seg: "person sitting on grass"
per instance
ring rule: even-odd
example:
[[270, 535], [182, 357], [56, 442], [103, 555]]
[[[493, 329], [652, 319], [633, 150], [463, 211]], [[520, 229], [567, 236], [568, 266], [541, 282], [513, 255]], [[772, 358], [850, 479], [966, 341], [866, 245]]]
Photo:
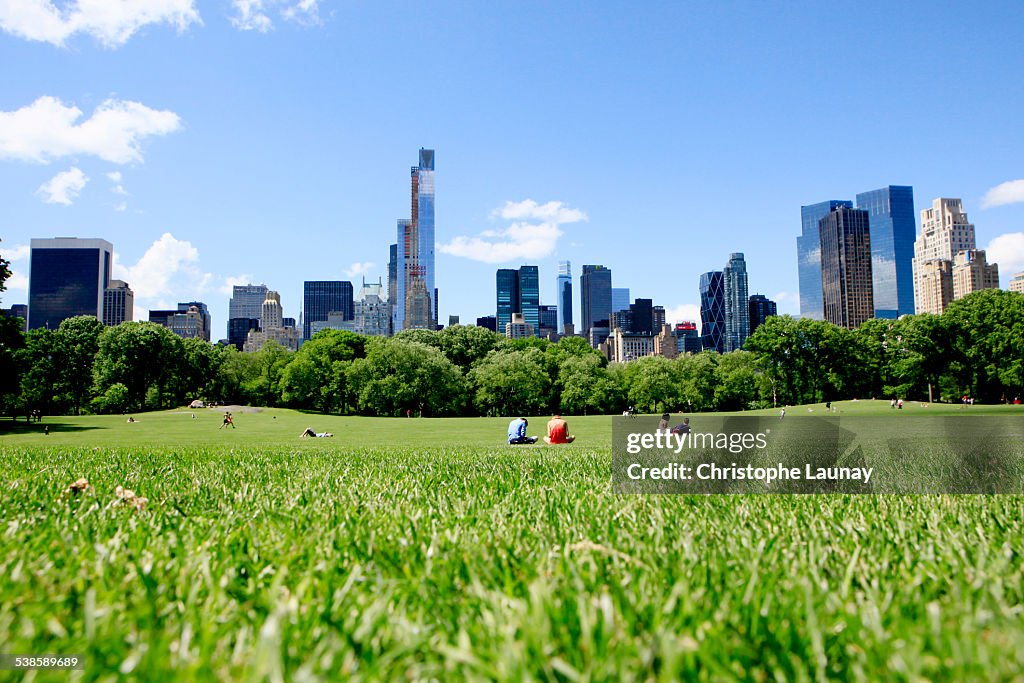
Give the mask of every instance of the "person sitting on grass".
[[684, 418], [683, 422], [677, 425], [671, 429], [671, 434], [686, 434], [691, 431], [689, 417]]
[[508, 442], [510, 445], [525, 444], [532, 444], [537, 441], [537, 437], [530, 437], [526, 436], [526, 429], [528, 425], [528, 419], [520, 417], [510, 422], [507, 433], [508, 437]]
[[300, 436], [300, 438], [305, 438], [309, 437], [318, 438], [327, 438], [335, 436], [331, 432], [316, 433], [311, 427], [307, 427], [304, 431]]
[[549, 444], [562, 444], [571, 443], [575, 440], [575, 436], [569, 435], [567, 423], [561, 416], [556, 414], [547, 424], [547, 436], [545, 436], [544, 441]]

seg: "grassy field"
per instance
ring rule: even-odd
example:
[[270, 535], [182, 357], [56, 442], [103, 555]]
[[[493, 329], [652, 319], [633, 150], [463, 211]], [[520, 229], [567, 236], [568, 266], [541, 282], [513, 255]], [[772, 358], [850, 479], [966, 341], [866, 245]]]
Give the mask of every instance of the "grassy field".
[[[52, 418], [48, 437], [35, 426], [0, 426], [0, 652], [81, 654], [89, 660], [85, 672], [40, 672], [36, 680], [368, 680], [421, 679], [664, 680], [1020, 680], [1024, 665], [1024, 517], [1019, 496], [618, 496], [609, 481], [611, 425], [607, 417], [570, 418], [580, 441], [567, 447], [502, 446], [507, 419], [378, 419], [329, 417], [274, 410], [236, 412], [236, 431], [219, 429], [220, 411], [143, 413], [133, 425], [121, 417]], [[888, 402], [840, 403], [841, 415], [889, 415]], [[907, 405], [902, 414], [963, 414], [959, 407]], [[140, 510], [115, 496], [119, 485], [149, 499]], [[975, 407], [972, 414], [1024, 414], [1022, 407]], [[338, 434], [334, 439], [298, 439], [305, 426]], [[81, 476], [91, 487], [79, 495], [64, 489]], [[531, 433], [539, 433], [546, 418], [531, 419]]]

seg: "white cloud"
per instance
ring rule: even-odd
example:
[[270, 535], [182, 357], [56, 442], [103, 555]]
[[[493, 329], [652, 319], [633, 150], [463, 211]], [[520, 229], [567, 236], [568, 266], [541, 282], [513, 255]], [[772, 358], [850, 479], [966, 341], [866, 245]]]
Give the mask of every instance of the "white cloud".
[[795, 316], [799, 314], [799, 294], [795, 292], [782, 291], [777, 293], [771, 298], [776, 302], [779, 315], [789, 314]]
[[1002, 183], [988, 190], [982, 199], [982, 208], [989, 208], [1004, 205], [1018, 203], [1024, 203], [1024, 179], [1018, 179]]
[[113, 207], [116, 212], [121, 213], [125, 212], [127, 209], [127, 202], [120, 202], [116, 204]]
[[147, 250], [135, 265], [127, 266], [114, 262], [115, 277], [128, 282], [138, 299], [149, 299], [173, 294], [184, 300], [205, 290], [213, 276], [199, 269], [199, 252], [190, 242], [176, 239], [171, 233], [164, 233]]
[[[114, 186], [111, 190], [114, 194], [124, 195], [128, 195], [122, 184], [123, 174], [119, 171], [113, 171], [105, 174]], [[123, 202], [115, 206], [115, 210], [121, 211], [125, 210], [122, 208], [118, 210], [117, 206], [122, 206], [126, 208], [127, 204]]]
[[243, 285], [252, 284], [254, 281], [251, 275], [247, 274], [240, 274], [242, 275], [230, 276], [223, 279], [222, 284], [218, 290], [221, 294], [229, 296], [233, 295], [233, 285]]
[[4, 284], [6, 288], [7, 292], [24, 292], [27, 294], [29, 282], [27, 275], [24, 274], [12, 268], [11, 271], [11, 275]]
[[998, 236], [991, 241], [986, 248], [986, 258], [989, 263], [998, 263], [1001, 279], [1007, 280], [1013, 275], [1024, 270], [1024, 232], [1008, 233]]
[[68, 38], [77, 33], [89, 34], [108, 48], [121, 46], [143, 27], [152, 24], [169, 24], [182, 31], [193, 23], [202, 24], [194, 0], [77, 0], [56, 5], [52, 0], [0, 0], [0, 29], [17, 36], [34, 41], [47, 42], [61, 47]]
[[371, 269], [375, 267], [376, 264], [372, 262], [355, 262], [350, 265], [346, 272], [346, 276], [350, 278], [354, 278], [358, 276], [364, 276], [369, 273]]
[[5, 259], [12, 262], [19, 261], [28, 258], [30, 251], [30, 245], [14, 245], [10, 247], [4, 247], [0, 243], [0, 254]]
[[233, 25], [240, 30], [254, 30], [264, 34], [273, 28], [273, 21], [270, 17], [271, 11], [275, 11], [283, 19], [304, 25], [315, 25], [320, 24], [319, 7], [320, 0], [231, 0], [237, 14], [231, 20]]
[[582, 211], [566, 207], [562, 202], [552, 201], [541, 205], [530, 199], [519, 202], [506, 202], [504, 206], [494, 210], [491, 215], [493, 219], [515, 220], [507, 227], [496, 230], [486, 230], [475, 236], [458, 236], [448, 243], [440, 245], [439, 250], [445, 253], [487, 263], [496, 263], [527, 259], [539, 259], [551, 254], [556, 250], [558, 240], [564, 233], [559, 226], [587, 220], [586, 214]]
[[122, 183], [122, 173], [119, 171], [114, 171], [105, 174], [110, 181], [114, 183]]
[[44, 203], [71, 205], [88, 182], [88, 178], [78, 167], [73, 167], [67, 171], [59, 173], [38, 188], [37, 194], [42, 196]]
[[75, 106], [66, 106], [56, 97], [42, 96], [30, 105], [12, 112], [0, 112], [0, 158], [43, 163], [66, 156], [79, 155], [93, 155], [111, 163], [120, 164], [142, 161], [141, 143], [144, 138], [172, 133], [180, 129], [181, 121], [175, 112], [154, 110], [138, 102], [111, 99], [102, 103], [89, 118], [79, 122], [83, 112]]
[[675, 306], [666, 308], [666, 322], [673, 325], [686, 321], [695, 322], [700, 326], [700, 309], [699, 305], [693, 304], [682, 304]]

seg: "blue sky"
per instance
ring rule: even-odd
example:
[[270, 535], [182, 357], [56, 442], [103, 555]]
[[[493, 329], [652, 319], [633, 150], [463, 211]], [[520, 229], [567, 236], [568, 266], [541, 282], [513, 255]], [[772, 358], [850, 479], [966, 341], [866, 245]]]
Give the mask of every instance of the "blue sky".
[[209, 303], [216, 338], [224, 336], [230, 283], [262, 282], [281, 292], [286, 315], [299, 315], [303, 280], [384, 276], [396, 219], [409, 217], [409, 171], [421, 146], [436, 149], [438, 270], [441, 321], [494, 313], [494, 269], [534, 263], [541, 267], [542, 300], [554, 304], [556, 262], [571, 259], [577, 284], [582, 263], [601, 263], [613, 269], [613, 283], [667, 307], [674, 319], [695, 317], [699, 273], [723, 267], [731, 251], [746, 253], [751, 290], [779, 299], [780, 311], [798, 313], [796, 251], [800, 206], [892, 184], [913, 184], [918, 211], [939, 196], [962, 197], [981, 246], [999, 263], [1003, 283], [1024, 267], [1024, 56], [1022, 3], [859, 3], [337, 2], [329, 0], [151, 0], [70, 2], [0, 0], [0, 252], [15, 262], [4, 305], [27, 301], [28, 239], [57, 236], [102, 237], [114, 243], [119, 273], [136, 289], [137, 312], [195, 298]]

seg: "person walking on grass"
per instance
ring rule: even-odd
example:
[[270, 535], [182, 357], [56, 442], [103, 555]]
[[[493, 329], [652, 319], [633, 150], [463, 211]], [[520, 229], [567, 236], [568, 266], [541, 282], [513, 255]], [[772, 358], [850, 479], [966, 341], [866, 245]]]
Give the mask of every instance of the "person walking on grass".
[[219, 430], [229, 426], [233, 429], [236, 428], [233, 421], [233, 418], [230, 412], [225, 412], [222, 424]]

